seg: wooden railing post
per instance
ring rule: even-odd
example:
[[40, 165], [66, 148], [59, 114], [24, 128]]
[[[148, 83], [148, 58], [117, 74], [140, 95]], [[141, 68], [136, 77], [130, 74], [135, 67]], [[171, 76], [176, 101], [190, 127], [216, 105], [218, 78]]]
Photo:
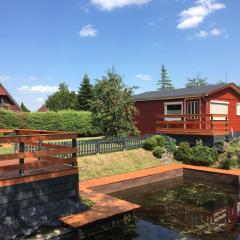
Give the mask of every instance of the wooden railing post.
[[[73, 158], [72, 165], [74, 168], [77, 164], [77, 152], [73, 152], [72, 155], [72, 160]], [[77, 148], [77, 139], [72, 139], [72, 148]]]
[[[42, 149], [42, 143], [41, 139], [38, 143], [38, 151], [41, 151]], [[41, 160], [41, 157], [37, 158], [40, 160]]]
[[212, 114], [210, 118], [211, 124], [210, 122], [211, 126], [211, 130], [213, 130], [213, 116]]
[[[19, 158], [19, 175], [22, 176], [24, 175], [24, 158], [20, 157], [22, 158]], [[25, 151], [25, 144], [24, 142], [20, 142], [19, 145], [19, 153], [24, 153]]]

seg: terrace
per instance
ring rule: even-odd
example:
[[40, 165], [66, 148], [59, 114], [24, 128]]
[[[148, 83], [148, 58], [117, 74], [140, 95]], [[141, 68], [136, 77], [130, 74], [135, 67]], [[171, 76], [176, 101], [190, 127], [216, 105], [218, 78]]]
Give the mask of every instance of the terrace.
[[[76, 163], [77, 164], [77, 154], [76, 140], [79, 134], [75, 133], [71, 133], [54, 131], [46, 131], [19, 129], [15, 130], [5, 129], [0, 129], [1, 136], [0, 139], [0, 145], [7, 145], [14, 146], [14, 152], [0, 155], [0, 180], [9, 179], [15, 179], [16, 182], [20, 181], [20, 177], [24, 177], [51, 173], [59, 171], [70, 170], [77, 173]], [[56, 144], [48, 143], [48, 142], [54, 140], [71, 140], [73, 146], [60, 146]], [[34, 151], [29, 152], [29, 146], [35, 146]]]
[[157, 114], [156, 117], [156, 132], [164, 134], [184, 134], [188, 135], [189, 134], [193, 135], [220, 136], [225, 136], [229, 134], [228, 121], [228, 115], [222, 114], [173, 114], [169, 115], [163, 114]]

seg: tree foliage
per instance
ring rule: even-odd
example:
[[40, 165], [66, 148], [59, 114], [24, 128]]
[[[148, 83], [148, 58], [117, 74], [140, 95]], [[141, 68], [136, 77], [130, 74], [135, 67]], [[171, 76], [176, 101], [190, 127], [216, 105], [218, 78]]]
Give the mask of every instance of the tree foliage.
[[77, 97], [78, 102], [77, 103], [77, 108], [78, 110], [82, 110], [89, 111], [91, 108], [91, 101], [93, 97], [93, 87], [90, 83], [89, 77], [86, 73], [83, 78], [83, 80], [80, 86]]
[[168, 76], [167, 71], [164, 65], [162, 65], [161, 74], [161, 78], [158, 82], [158, 90], [164, 90], [162, 91], [174, 89], [174, 87], [171, 81]]
[[59, 86], [58, 91], [48, 97], [45, 104], [48, 109], [53, 111], [57, 111], [69, 109], [76, 109], [76, 105], [77, 99], [76, 93], [74, 91], [70, 91], [65, 83], [60, 83]]
[[200, 76], [202, 75], [198, 74], [196, 76], [192, 78], [188, 78], [187, 81], [186, 85], [184, 85], [188, 88], [201, 86], [205, 86], [208, 85], [207, 79], [209, 78], [204, 78]]
[[25, 106], [23, 102], [22, 101], [20, 108], [21, 106], [22, 111], [25, 112], [30, 112], [30, 110]]
[[101, 80], [97, 80], [97, 82], [94, 87], [94, 95], [91, 108], [93, 115], [93, 119], [94, 125], [99, 126], [103, 133], [107, 136], [116, 136], [120, 137], [124, 136], [137, 134], [137, 130], [134, 123], [134, 117], [137, 111], [134, 105], [133, 99], [133, 95], [134, 87], [129, 87], [125, 86], [120, 75], [113, 68], [108, 71], [106, 76], [104, 76]]

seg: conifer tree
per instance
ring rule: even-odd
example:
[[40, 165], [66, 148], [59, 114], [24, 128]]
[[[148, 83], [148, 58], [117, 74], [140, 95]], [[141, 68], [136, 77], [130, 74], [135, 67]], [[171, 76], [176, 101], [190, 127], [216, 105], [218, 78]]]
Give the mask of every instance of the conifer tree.
[[161, 78], [158, 82], [158, 90], [160, 90], [164, 91], [174, 89], [174, 87], [171, 81], [168, 76], [167, 71], [164, 65], [162, 65], [161, 74]]
[[184, 85], [188, 88], [201, 86], [205, 86], [208, 85], [207, 79], [209, 78], [202, 78], [200, 74], [197, 74], [196, 76], [192, 78], [188, 78], [187, 81], [188, 82]]
[[30, 112], [30, 110], [25, 106], [23, 102], [22, 101], [20, 108], [21, 106], [22, 111], [25, 112]]
[[90, 111], [91, 107], [91, 101], [93, 97], [93, 87], [90, 83], [89, 77], [86, 73], [84, 76], [78, 92], [77, 99], [78, 97], [77, 109], [79, 110]]

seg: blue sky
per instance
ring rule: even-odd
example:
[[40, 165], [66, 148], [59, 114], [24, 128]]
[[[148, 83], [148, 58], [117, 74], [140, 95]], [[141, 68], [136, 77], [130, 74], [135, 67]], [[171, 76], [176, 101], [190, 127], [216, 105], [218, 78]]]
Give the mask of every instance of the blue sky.
[[171, 79], [176, 88], [184, 86], [186, 79], [200, 73], [204, 77], [208, 77], [210, 84], [225, 79], [226, 72], [228, 72], [228, 81], [240, 83], [239, 59], [240, 55], [240, 0], [234, 0], [95, 0], [43, 0], [39, 1], [27, 0], [0, 0], [0, 80], [19, 103], [24, 102], [31, 110], [35, 110], [39, 107], [49, 94], [55, 91], [60, 82], [66, 82], [71, 90], [77, 90], [84, 73], [88, 73], [92, 82], [104, 75], [106, 70], [114, 65], [119, 73], [124, 76], [124, 82], [128, 85], [135, 85], [139, 87], [138, 92], [156, 89], [156, 83], [160, 76], [161, 65], [165, 64]]

